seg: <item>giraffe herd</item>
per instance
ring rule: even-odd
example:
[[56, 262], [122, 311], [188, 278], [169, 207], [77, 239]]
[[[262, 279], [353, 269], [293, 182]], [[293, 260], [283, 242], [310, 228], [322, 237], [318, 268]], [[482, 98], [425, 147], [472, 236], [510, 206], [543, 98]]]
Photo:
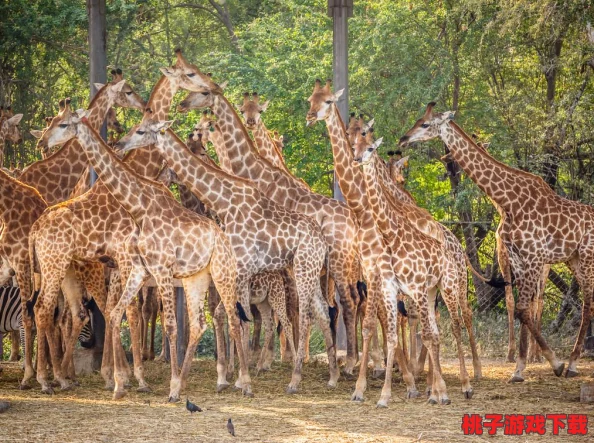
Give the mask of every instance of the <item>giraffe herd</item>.
[[[508, 306], [521, 321], [519, 354], [511, 382], [522, 382], [527, 359], [529, 332], [558, 377], [565, 369], [540, 332], [537, 309], [549, 265], [566, 262], [584, 291], [582, 322], [565, 376], [577, 376], [577, 362], [594, 307], [594, 208], [559, 197], [540, 178], [497, 161], [453, 121], [454, 112], [434, 113], [434, 102], [399, 142], [402, 147], [439, 137], [449, 147], [450, 156], [490, 199], [502, 218], [497, 231], [499, 262], [505, 281], [488, 281], [473, 268], [456, 236], [421, 207], [404, 187], [405, 157], [386, 164], [377, 153], [383, 138], [376, 139], [374, 124], [353, 116], [345, 123], [336, 107], [342, 93], [316, 79], [305, 120], [307, 127], [323, 121], [330, 137], [336, 178], [345, 198], [343, 203], [317, 193], [288, 169], [282, 156], [282, 137], [266, 128], [262, 116], [268, 106], [256, 92], [245, 94], [237, 110], [225, 95], [223, 86], [192, 64], [177, 49], [175, 65], [164, 68], [146, 103], [125, 81], [121, 69], [113, 70], [111, 83], [100, 85], [87, 110], [74, 110], [70, 99], [61, 100], [57, 117], [47, 118], [44, 130], [32, 130], [43, 158], [20, 171], [0, 170], [0, 232], [1, 284], [14, 277], [20, 289], [25, 335], [24, 373], [19, 387], [28, 389], [35, 374], [43, 393], [72, 389], [76, 384], [73, 361], [77, 337], [89, 318], [87, 306], [92, 298], [107, 321], [101, 374], [114, 399], [125, 397], [130, 373], [121, 339], [121, 324], [125, 311], [130, 328], [134, 375], [140, 393], [152, 390], [145, 377], [143, 359], [153, 359], [157, 311], [169, 343], [171, 374], [168, 401], [180, 401], [197, 347], [207, 327], [205, 304], [213, 319], [217, 350], [217, 391], [227, 388], [236, 348], [240, 369], [234, 386], [247, 396], [253, 396], [250, 367], [249, 323], [254, 305], [264, 326], [265, 339], [255, 366], [258, 372], [271, 369], [275, 325], [278, 321], [283, 333], [282, 353], [293, 361], [293, 372], [286, 393], [297, 393], [308, 354], [309, 331], [314, 320], [322, 331], [328, 356], [329, 387], [336, 387], [340, 376], [335, 343], [339, 311], [346, 327], [346, 357], [343, 373], [348, 378], [360, 367], [352, 401], [364, 401], [370, 358], [377, 372], [385, 368], [384, 383], [377, 406], [387, 408], [392, 396], [393, 367], [398, 366], [406, 386], [407, 398], [421, 397], [416, 385], [424, 363], [417, 355], [416, 323], [420, 321], [422, 346], [429, 357], [426, 390], [429, 403], [450, 404], [440, 364], [440, 334], [435, 307], [438, 290], [449, 311], [458, 354], [460, 383], [464, 399], [474, 396], [465, 361], [462, 326], [467, 330], [475, 380], [483, 376], [466, 287], [468, 270], [490, 285], [505, 287]], [[173, 131], [168, 112], [179, 89], [188, 91], [177, 111], [205, 110], [185, 141]], [[180, 366], [178, 362], [175, 280], [183, 285], [190, 340]], [[0, 113], [0, 150], [6, 141], [19, 143], [21, 115], [7, 108]], [[133, 108], [142, 112], [142, 119], [125, 136], [113, 106]], [[105, 120], [116, 135], [107, 144], [97, 132]], [[404, 337], [402, 300], [408, 304], [410, 346]], [[56, 324], [56, 310], [60, 305], [71, 326], [64, 330]], [[384, 362], [377, 337], [378, 320], [384, 335]], [[362, 350], [360, 355], [356, 325], [361, 317]], [[214, 146], [219, 163], [208, 157], [208, 143]], [[89, 187], [89, 167], [97, 173], [98, 181]], [[181, 204], [168, 188], [176, 183]], [[225, 341], [225, 317], [231, 342]], [[512, 278], [519, 298], [513, 299]], [[34, 353], [34, 325], [38, 342]]]

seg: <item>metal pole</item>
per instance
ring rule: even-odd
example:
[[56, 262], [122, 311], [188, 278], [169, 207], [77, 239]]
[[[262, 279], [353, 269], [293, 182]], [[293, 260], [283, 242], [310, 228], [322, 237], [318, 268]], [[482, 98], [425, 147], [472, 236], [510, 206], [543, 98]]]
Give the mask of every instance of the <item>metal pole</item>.
[[[337, 104], [340, 115], [344, 122], [348, 124], [349, 106], [348, 69], [348, 18], [353, 14], [353, 0], [328, 0], [328, 15], [333, 18], [333, 87], [334, 91], [345, 89]], [[345, 350], [347, 346], [346, 333], [343, 317], [341, 315], [338, 322], [336, 343], [337, 349]], [[345, 201], [344, 197], [338, 183], [335, 172], [334, 179], [334, 198], [340, 201]], [[335, 294], [337, 306], [340, 306], [339, 296]]]
[[[90, 99], [92, 99], [97, 91], [93, 83], [106, 83], [107, 79], [106, 36], [106, 0], [87, 0], [87, 10], [89, 23], [88, 28], [89, 51], [90, 65], [89, 69], [90, 89]], [[93, 316], [93, 327], [96, 343], [96, 348], [103, 350], [105, 329], [105, 320], [98, 309], [94, 309]], [[91, 167], [90, 176], [91, 185], [96, 181], [97, 177], [95, 172]], [[101, 136], [105, 139], [107, 138], [107, 127], [105, 123], [100, 132]]]
[[[94, 83], [107, 83], [107, 66], [106, 43], [106, 0], [87, 0], [87, 8], [89, 23], [89, 31], [88, 35], [89, 45], [90, 71], [90, 99], [92, 99], [97, 92]], [[99, 131], [102, 139], [107, 140], [107, 126], [105, 122]], [[95, 172], [91, 167], [90, 176], [90, 182], [91, 186], [96, 180], [97, 176]]]

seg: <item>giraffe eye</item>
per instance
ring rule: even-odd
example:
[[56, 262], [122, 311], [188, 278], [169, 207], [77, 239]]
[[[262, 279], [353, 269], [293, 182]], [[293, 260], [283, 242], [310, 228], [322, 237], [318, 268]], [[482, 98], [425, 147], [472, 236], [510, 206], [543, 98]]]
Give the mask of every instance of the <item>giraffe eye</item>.
[[59, 127], [62, 128], [67, 128], [68, 126], [68, 124], [59, 124]]
[[373, 152], [373, 148], [371, 147], [366, 150], [369, 152]]
[[331, 104], [332, 102], [332, 100], [328, 100], [324, 102], [327, 104]]
[[209, 92], [207, 91], [203, 92], [201, 92], [202, 95], [207, 96], [209, 95]]
[[132, 95], [132, 91], [129, 91], [127, 92], [124, 93], [129, 96]]
[[187, 75], [187, 77], [191, 78], [195, 76], [197, 74], [193, 73], [189, 73], [185, 75]]
[[427, 123], [425, 123], [421, 125], [421, 128], [428, 128], [429, 126], [429, 124]]
[[145, 131], [144, 131], [139, 130], [135, 132], [139, 135], [144, 135], [145, 133]]

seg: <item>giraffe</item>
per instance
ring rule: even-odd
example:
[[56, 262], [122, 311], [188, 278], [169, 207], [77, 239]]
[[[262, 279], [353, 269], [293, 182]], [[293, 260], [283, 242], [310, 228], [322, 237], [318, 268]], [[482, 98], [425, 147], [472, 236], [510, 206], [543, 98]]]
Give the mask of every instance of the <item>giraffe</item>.
[[18, 143], [23, 139], [18, 128], [18, 125], [24, 114], [18, 114], [14, 115], [12, 112], [11, 107], [7, 107], [6, 110], [2, 109], [0, 117], [0, 166], [3, 166], [4, 162], [4, 153], [5, 141], [7, 140], [13, 143]]
[[[363, 169], [367, 186], [367, 191], [372, 194], [370, 201], [374, 215], [385, 238], [397, 243], [392, 248], [393, 253], [399, 256], [399, 262], [405, 262], [409, 256], [398, 252], [398, 247], [404, 247], [407, 254], [415, 251], [406, 243], [406, 237], [398, 236], [398, 229], [413, 235], [413, 244], [420, 247], [429, 251], [438, 250], [439, 261], [434, 257], [428, 258], [426, 253], [423, 258], [428, 269], [435, 266], [427, 281], [433, 281], [440, 291], [452, 318], [452, 330], [456, 340], [460, 369], [460, 379], [463, 393], [466, 399], [472, 398], [473, 392], [465, 365], [461, 336], [460, 320], [458, 310], [461, 309], [471, 345], [475, 378], [481, 378], [481, 367], [472, 328], [472, 314], [467, 299], [467, 283], [466, 266], [463, 249], [453, 234], [443, 226], [445, 242], [441, 243], [436, 242], [432, 245], [423, 245], [416, 237], [417, 230], [412, 218], [408, 216], [406, 206], [416, 207], [397, 198], [393, 198], [384, 190], [379, 172], [383, 167], [383, 173], [387, 176], [387, 168], [376, 152], [379, 143], [374, 143], [370, 132], [361, 132], [354, 147], [355, 160], [364, 165]], [[387, 213], [397, 223], [389, 223], [384, 219]], [[413, 230], [408, 229], [403, 221], [409, 222]], [[413, 368], [417, 371], [417, 363], [412, 360]]]
[[[65, 257], [84, 257], [88, 259], [88, 267], [97, 268], [96, 262], [104, 261], [110, 266], [118, 265], [119, 273], [112, 272], [106, 309], [106, 319], [116, 304], [128, 278], [132, 266], [125, 240], [136, 230], [134, 220], [111, 194], [100, 180], [87, 192], [63, 205], [53, 208], [53, 213], [46, 216], [47, 220], [40, 223], [38, 237], [60, 238], [63, 242], [59, 250], [63, 251]], [[122, 375], [128, 368], [121, 346], [114, 346], [107, 347], [103, 355], [102, 372], [106, 389], [114, 391], [114, 398], [118, 399], [126, 395], [124, 388], [128, 380]], [[150, 151], [144, 150], [127, 155], [124, 161], [134, 171], [148, 178], [157, 179], [165, 170], [162, 158]], [[146, 392], [151, 389], [144, 379], [144, 372], [141, 355], [142, 339], [137, 327], [138, 317], [135, 302], [126, 312], [130, 323], [134, 361], [134, 373], [139, 385], [138, 391]], [[155, 112], [164, 117], [168, 112], [174, 93], [168, 80], [163, 75], [153, 89], [147, 105], [155, 107]], [[53, 275], [63, 275], [62, 263], [50, 261], [45, 265]], [[105, 113], [111, 106], [105, 99], [101, 100], [101, 95], [107, 97], [103, 87], [93, 99], [104, 103]], [[113, 365], [123, 382], [114, 382]], [[111, 328], [106, 328], [106, 343], [111, 341]], [[72, 234], [68, 237], [58, 236], [65, 228]], [[80, 146], [78, 140], [74, 139], [67, 143], [63, 149], [72, 144]], [[86, 164], [87, 160], [84, 150], [78, 149]], [[79, 221], [73, 224], [72, 219]]]
[[[171, 367], [172, 372], [169, 401], [178, 401], [180, 392], [184, 387], [198, 342], [206, 327], [204, 312], [204, 296], [211, 279], [214, 281], [230, 320], [231, 335], [239, 339], [240, 325], [236, 308], [241, 315], [243, 308], [236, 294], [237, 266], [233, 251], [227, 237], [215, 223], [184, 208], [175, 200], [169, 190], [160, 184], [139, 176], [120, 161], [90, 125], [83, 111], [78, 117], [67, 107], [59, 117], [54, 119], [42, 138], [49, 146], [65, 142], [74, 137], [78, 139], [103, 184], [131, 215], [137, 226], [136, 231], [126, 239], [132, 267], [122, 296], [109, 315], [114, 347], [120, 347], [120, 324], [124, 310], [150, 275], [155, 278], [164, 306], [166, 328], [170, 343]], [[173, 278], [180, 278], [184, 286], [190, 322], [190, 340], [181, 371], [178, 367], [176, 343], [177, 327], [175, 320]], [[244, 394], [251, 395], [251, 384], [246, 361], [240, 351], [240, 380]], [[36, 317], [42, 322], [51, 323], [51, 302], [47, 303], [41, 296], [36, 306]], [[41, 292], [55, 283], [55, 277], [42, 271]], [[121, 382], [122, 374], [115, 372], [116, 385]], [[55, 377], [60, 380], [60, 368], [54, 366]], [[55, 342], [49, 346], [53, 357], [55, 353]], [[121, 81], [113, 87], [122, 87]]]
[[[390, 201], [384, 194], [376, 174], [375, 160], [372, 155], [381, 143], [382, 139], [378, 139], [370, 146], [366, 138], [360, 137], [355, 149], [363, 154], [355, 159], [363, 167], [364, 177], [371, 211], [379, 228], [391, 247], [392, 254], [399, 259], [394, 262], [396, 274], [405, 292], [418, 305], [420, 299], [428, 297], [431, 305], [435, 300], [437, 289], [444, 293], [456, 293], [459, 289], [460, 280], [451, 259], [446, 258], [442, 245], [430, 237], [426, 236], [411, 223], [403, 210], [405, 204], [398, 201]], [[428, 375], [428, 387], [431, 383], [430, 394], [430, 403], [450, 404], [441, 372], [439, 358], [439, 333], [433, 309], [428, 309], [429, 321], [422, 325], [422, 339], [429, 352], [433, 369]], [[459, 352], [462, 389], [467, 399], [472, 396], [472, 389], [469, 384], [462, 353], [459, 345]], [[420, 308], [422, 324], [425, 313]], [[367, 145], [364, 149], [360, 149], [359, 143]]]
[[[329, 271], [340, 297], [347, 334], [347, 360], [344, 370], [345, 374], [352, 374], [357, 359], [356, 330], [355, 326], [358, 296], [353, 278], [355, 265], [357, 222], [349, 208], [342, 203], [322, 195], [311, 192], [298, 180], [289, 173], [277, 168], [259, 155], [233, 107], [222, 93], [222, 89], [207, 76], [203, 75], [204, 81], [197, 87], [183, 77], [177, 78], [183, 88], [193, 90], [188, 97], [181, 102], [178, 108], [181, 112], [196, 108], [209, 107], [217, 117], [217, 125], [221, 133], [221, 141], [213, 140], [223, 170], [251, 181], [265, 195], [276, 203], [288, 209], [305, 215], [316, 221], [321, 228], [326, 242], [329, 248]], [[333, 295], [328, 294], [328, 303], [334, 304]]]
[[[370, 340], [376, 327], [376, 316], [380, 314], [380, 322], [387, 324], [387, 360], [384, 384], [377, 406], [386, 408], [391, 397], [391, 382], [393, 362], [396, 356], [407, 387], [407, 398], [414, 398], [420, 395], [415, 385], [414, 378], [407, 368], [402, 350], [398, 347], [397, 310], [397, 296], [401, 289], [394, 271], [395, 264], [390, 249], [384, 241], [371, 212], [368, 210], [369, 204], [362, 173], [358, 167], [354, 165], [354, 157], [344, 123], [339, 115], [336, 103], [343, 91], [331, 92], [329, 80], [323, 88], [320, 80], [316, 80], [313, 92], [309, 98], [310, 108], [306, 116], [307, 125], [310, 126], [320, 120], [325, 121], [330, 137], [336, 174], [341, 189], [348, 205], [357, 218], [359, 226], [357, 241], [363, 274], [367, 282], [368, 296], [362, 334], [363, 338], [362, 355], [359, 374], [355, 390], [352, 396], [352, 401], [362, 401], [367, 385], [366, 379]], [[419, 301], [427, 319], [427, 294], [423, 294]], [[436, 396], [438, 391], [433, 391], [432, 395]]]
[[562, 375], [565, 364], [559, 361], [534, 323], [530, 311], [530, 302], [537, 294], [542, 283], [543, 267], [548, 264], [565, 262], [578, 280], [584, 296], [581, 326], [568, 365], [566, 377], [577, 376], [577, 362], [591, 315], [591, 303], [594, 280], [594, 250], [592, 246], [592, 232], [594, 228], [594, 209], [589, 206], [560, 197], [538, 176], [505, 165], [492, 157], [475, 143], [453, 120], [454, 112], [433, 113], [434, 103], [429, 103], [423, 116], [400, 140], [401, 145], [440, 137], [448, 147], [452, 157], [468, 175], [491, 200], [501, 217], [497, 232], [500, 244], [507, 251], [518, 291], [518, 299], [514, 309], [521, 323], [519, 356], [510, 382], [522, 382], [524, 378], [522, 373], [526, 363], [528, 330], [533, 335], [556, 376]]
[[[442, 292], [442, 296], [452, 318], [452, 327], [457, 343], [461, 365], [463, 365], [463, 356], [460, 339], [461, 335], [458, 308], [461, 312], [464, 326], [467, 330], [473, 358], [473, 364], [475, 379], [479, 379], [482, 374], [481, 367], [472, 326], [472, 311], [467, 300], [467, 282], [466, 267], [482, 281], [494, 287], [502, 288], [506, 286], [505, 282], [498, 279], [487, 279], [474, 269], [457, 237], [445, 225], [437, 224], [442, 232], [444, 240], [442, 244], [444, 256], [455, 261], [449, 265], [456, 271], [456, 276], [459, 281], [455, 287], [456, 291]], [[398, 182], [403, 183], [404, 178], [400, 172], [408, 161], [408, 157], [403, 158], [393, 164], [390, 169], [380, 158], [375, 151], [372, 155], [376, 175], [390, 204], [394, 207], [393, 200], [399, 200], [409, 207], [418, 208], [415, 200], [410, 193], [392, 179], [396, 178]], [[372, 144], [373, 120], [363, 127], [363, 132], [359, 132], [362, 141], [355, 150], [355, 157], [361, 157], [368, 145]], [[411, 351], [416, 350], [416, 343], [411, 343]], [[414, 222], [414, 218], [407, 214], [408, 219]], [[472, 395], [472, 391], [468, 391], [465, 395]], [[412, 329], [416, 330], [414, 323]]]
[[[153, 145], [163, 154], [179, 178], [210, 208], [217, 213], [225, 228], [225, 232], [234, 248], [238, 267], [238, 286], [239, 300], [248, 307], [250, 298], [249, 284], [252, 277], [263, 271], [278, 271], [289, 268], [293, 271], [299, 299], [300, 333], [299, 344], [291, 381], [287, 389], [288, 394], [296, 392], [301, 379], [301, 373], [305, 343], [305, 332], [311, 317], [319, 321], [324, 336], [329, 357], [330, 375], [329, 386], [335, 387], [339, 376], [331, 331], [328, 305], [322, 294], [318, 279], [327, 253], [326, 245], [319, 227], [307, 217], [301, 214], [288, 211], [263, 195], [246, 180], [228, 174], [217, 167], [212, 166], [193, 155], [186, 145], [168, 128], [171, 122], [153, 120], [151, 111], [147, 111], [142, 121], [118, 142], [118, 149], [125, 151]], [[244, 336], [244, 351], [247, 351], [247, 330]]]
[[[19, 176], [20, 181], [37, 189], [48, 205], [54, 205], [68, 199], [77, 190], [85, 176], [84, 172], [87, 168], [87, 157], [76, 140], [72, 140], [46, 159], [34, 163], [25, 168]], [[97, 129], [101, 126], [109, 109], [114, 105], [129, 107], [138, 107], [144, 101], [125, 83], [119, 91], [113, 91], [113, 83], [105, 85], [97, 84], [98, 92], [89, 104], [89, 118], [92, 125]], [[83, 280], [88, 291], [99, 303], [99, 307], [103, 306], [101, 300], [105, 299], [104, 279], [102, 266], [95, 265], [82, 268], [77, 266], [77, 277]], [[28, 316], [29, 310], [23, 310], [23, 319], [25, 330], [25, 372], [20, 387], [24, 389], [29, 387], [28, 382], [34, 374], [32, 363], [33, 338], [32, 331], [32, 318]], [[65, 106], [65, 101], [60, 101], [59, 106], [62, 111]], [[21, 294], [28, 294], [23, 302], [31, 295], [22, 289]], [[76, 288], [74, 284], [69, 284], [67, 288]], [[40, 152], [51, 152], [44, 147]], [[81, 185], [86, 188], [88, 180]], [[134, 312], [129, 313], [134, 319]], [[28, 249], [23, 254], [28, 254]]]

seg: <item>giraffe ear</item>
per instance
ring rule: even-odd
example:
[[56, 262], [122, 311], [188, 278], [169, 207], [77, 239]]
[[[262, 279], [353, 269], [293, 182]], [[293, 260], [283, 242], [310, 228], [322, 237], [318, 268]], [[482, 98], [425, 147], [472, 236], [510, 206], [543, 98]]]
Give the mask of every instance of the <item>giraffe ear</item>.
[[174, 75], [174, 73], [170, 68], [166, 67], [163, 67], [159, 68], [163, 75], [164, 75], [167, 77], [173, 77]]
[[38, 139], [42, 137], [43, 131], [39, 130], [32, 129], [31, 131], [30, 129], [30, 134], [34, 137]]
[[486, 143], [482, 143], [482, 148], [486, 150], [490, 145], [492, 143], [488, 142]]
[[344, 88], [342, 88], [334, 93], [334, 100], [337, 101], [342, 96], [344, 92]]
[[261, 112], [267, 111], [266, 110], [269, 105], [270, 101], [268, 100], [266, 101], [260, 106], [261, 108]]
[[12, 125], [18, 125], [21, 120], [23, 116], [23, 114], [16, 114], [7, 120], [7, 124], [8, 123]]
[[93, 84], [97, 91], [101, 90], [105, 85], [105, 84], [97, 82], [95, 83], [93, 83]]
[[119, 82], [112, 86], [112, 89], [116, 92], [121, 92], [125, 84], [125, 80], [124, 80], [119, 81]]
[[228, 86], [228, 81], [225, 81], [223, 82], [218, 86], [223, 90], [227, 88], [226, 87]]
[[367, 124], [367, 128], [369, 129], [373, 128], [375, 121], [375, 119], [374, 118], [370, 120]]
[[396, 162], [396, 165], [400, 167], [408, 167], [408, 162], [409, 156], [407, 156], [402, 158]]
[[373, 143], [371, 147], [374, 151], [378, 149], [378, 147], [382, 144], [383, 140], [383, 137], [380, 137]]
[[171, 121], [162, 121], [155, 123], [151, 125], [151, 130], [155, 132], [159, 132], [163, 133], [168, 129], [169, 129], [174, 122], [174, 120], [169, 120]]

